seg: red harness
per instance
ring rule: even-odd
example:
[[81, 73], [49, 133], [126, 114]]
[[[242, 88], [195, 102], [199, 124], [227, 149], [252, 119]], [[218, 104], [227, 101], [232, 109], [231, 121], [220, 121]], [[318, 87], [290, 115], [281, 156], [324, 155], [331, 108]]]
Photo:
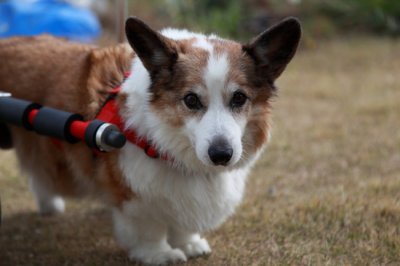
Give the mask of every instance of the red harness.
[[[123, 133], [128, 141], [143, 149], [147, 156], [154, 158], [160, 158], [164, 160], [168, 160], [171, 158], [166, 154], [160, 154], [157, 150], [155, 146], [150, 143], [147, 139], [143, 137], [139, 137], [135, 131], [131, 129], [125, 129], [123, 120], [119, 114], [119, 110], [116, 101], [116, 97], [121, 90], [121, 86], [118, 86], [110, 91], [110, 94], [107, 99], [103, 106], [100, 110], [96, 118], [97, 119], [116, 125]], [[129, 72], [125, 74], [125, 80], [130, 74]]]

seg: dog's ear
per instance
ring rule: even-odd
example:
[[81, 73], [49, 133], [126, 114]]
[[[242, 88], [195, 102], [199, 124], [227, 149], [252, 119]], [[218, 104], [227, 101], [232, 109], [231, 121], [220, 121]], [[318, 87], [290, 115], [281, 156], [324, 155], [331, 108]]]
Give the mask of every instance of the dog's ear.
[[280, 75], [295, 54], [301, 35], [301, 27], [299, 21], [295, 18], [288, 18], [273, 26], [262, 33], [255, 38], [248, 44], [244, 45], [243, 49], [254, 61], [257, 73], [257, 75], [267, 75], [262, 78], [266, 78], [270, 83], [276, 80]]
[[173, 41], [163, 36], [151, 28], [141, 20], [135, 17], [131, 17], [127, 19], [125, 27], [126, 35], [129, 42], [132, 47], [141, 60], [146, 69], [152, 74], [163, 69], [171, 69], [177, 59], [178, 55], [177, 51], [173, 46]]

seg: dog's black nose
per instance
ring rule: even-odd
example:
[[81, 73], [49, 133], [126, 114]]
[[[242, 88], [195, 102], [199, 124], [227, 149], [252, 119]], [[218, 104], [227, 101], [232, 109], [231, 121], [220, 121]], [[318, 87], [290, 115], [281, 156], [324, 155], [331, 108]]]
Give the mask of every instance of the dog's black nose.
[[233, 149], [232, 148], [228, 142], [224, 137], [216, 137], [218, 138], [214, 139], [210, 146], [208, 150], [208, 154], [212, 162], [216, 165], [225, 165], [229, 162], [232, 157], [233, 153]]

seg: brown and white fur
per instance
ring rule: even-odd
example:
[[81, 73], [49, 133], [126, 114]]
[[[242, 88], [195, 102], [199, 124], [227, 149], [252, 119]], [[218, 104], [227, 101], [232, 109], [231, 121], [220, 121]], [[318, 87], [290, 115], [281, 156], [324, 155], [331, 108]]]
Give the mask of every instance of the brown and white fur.
[[111, 89], [122, 82], [124, 72], [132, 71], [131, 76], [123, 83], [122, 91], [116, 98], [126, 128], [132, 128], [157, 146], [160, 152], [166, 152], [174, 160], [166, 161], [147, 157], [142, 150], [129, 142], [119, 150], [97, 156], [83, 144], [63, 144], [62, 148], [58, 147], [48, 138], [10, 125], [0, 124], [0, 148], [14, 147], [22, 168], [27, 174], [41, 213], [64, 212], [64, 196], [96, 194], [112, 206], [115, 233], [119, 243], [129, 252], [129, 258], [151, 264], [185, 261], [190, 257], [210, 253], [211, 249], [201, 233], [216, 228], [232, 214], [242, 198], [247, 174], [269, 139], [271, 99], [275, 93], [274, 81], [278, 78], [294, 55], [300, 38], [300, 25], [296, 19], [287, 19], [267, 30], [245, 45], [212, 35], [207, 36], [182, 30], [166, 29], [159, 34], [137, 18], [130, 18], [125, 25], [129, 44], [108, 48], [99, 48], [71, 43], [50, 37], [16, 38], [0, 41], [0, 90], [9, 91], [16, 97], [83, 115], [87, 119], [93, 119]]

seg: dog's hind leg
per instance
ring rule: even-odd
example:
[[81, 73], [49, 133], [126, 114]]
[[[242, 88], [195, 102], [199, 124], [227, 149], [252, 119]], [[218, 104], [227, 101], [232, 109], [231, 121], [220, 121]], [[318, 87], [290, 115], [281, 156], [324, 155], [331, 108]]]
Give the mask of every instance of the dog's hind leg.
[[65, 209], [65, 203], [62, 197], [57, 194], [52, 190], [50, 185], [47, 184], [41, 179], [31, 175], [29, 179], [29, 184], [32, 191], [36, 200], [39, 211], [42, 215], [51, 215], [61, 213], [63, 213]]
[[202, 238], [198, 233], [189, 233], [185, 231], [181, 230], [174, 229], [170, 229], [169, 232], [168, 241], [173, 248], [178, 248], [184, 251], [185, 255], [188, 257], [195, 257], [210, 254], [211, 250], [208, 243], [206, 239]]

